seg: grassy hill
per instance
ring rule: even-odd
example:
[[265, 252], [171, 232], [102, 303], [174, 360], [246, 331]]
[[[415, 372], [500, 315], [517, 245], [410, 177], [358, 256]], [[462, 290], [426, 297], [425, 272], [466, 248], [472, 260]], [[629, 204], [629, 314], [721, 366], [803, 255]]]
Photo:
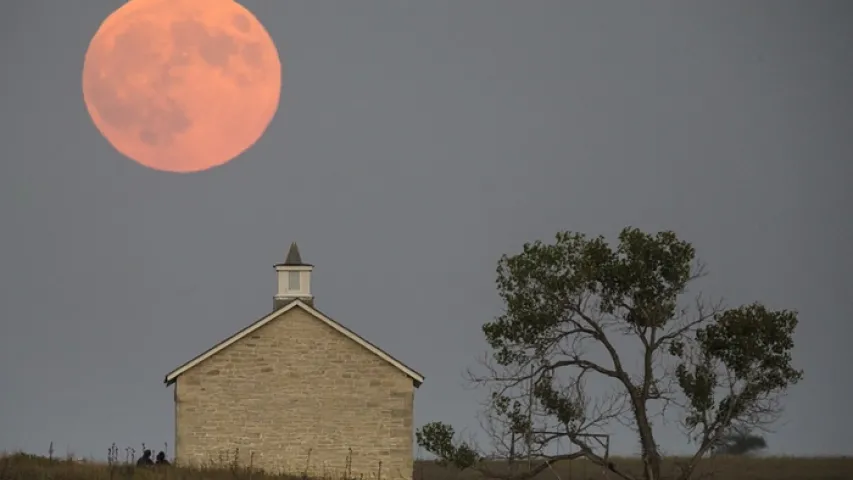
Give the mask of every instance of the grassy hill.
[[[0, 456], [0, 480], [241, 480], [302, 480], [302, 475], [298, 473], [287, 475], [267, 475], [238, 466], [228, 466], [201, 470], [175, 467], [157, 468], [137, 468], [131, 465], [118, 464], [110, 465], [92, 462], [53, 459], [20, 453]], [[714, 457], [705, 462], [695, 478], [730, 480], [853, 480], [853, 457], [805, 458], [784, 458]], [[547, 470], [538, 476], [538, 480], [601, 480], [606, 478], [599, 468], [584, 460], [577, 460], [553, 470]], [[478, 476], [471, 472], [461, 472], [440, 466], [430, 461], [418, 461], [415, 467], [414, 480], [473, 480]], [[614, 458], [614, 462], [640, 474], [640, 462], [635, 458]], [[325, 475], [313, 473], [309, 476], [324, 480], [343, 480], [341, 476], [328, 471]], [[674, 466], [670, 462], [663, 471], [670, 471]], [[376, 480], [376, 474], [370, 477], [358, 480]], [[711, 476], [703, 474], [714, 472]]]

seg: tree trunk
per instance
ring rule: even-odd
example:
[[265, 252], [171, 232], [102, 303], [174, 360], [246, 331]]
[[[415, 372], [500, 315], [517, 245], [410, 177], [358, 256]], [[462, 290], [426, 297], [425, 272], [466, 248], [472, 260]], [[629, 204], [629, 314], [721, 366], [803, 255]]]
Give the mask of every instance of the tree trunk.
[[661, 459], [646, 412], [642, 405], [635, 406], [635, 411], [642, 452], [641, 455], [644, 466], [644, 480], [661, 480]]
[[644, 466], [644, 476], [645, 480], [661, 480], [661, 461], [660, 456], [656, 450], [656, 449], [649, 454], [645, 454], [643, 458]]

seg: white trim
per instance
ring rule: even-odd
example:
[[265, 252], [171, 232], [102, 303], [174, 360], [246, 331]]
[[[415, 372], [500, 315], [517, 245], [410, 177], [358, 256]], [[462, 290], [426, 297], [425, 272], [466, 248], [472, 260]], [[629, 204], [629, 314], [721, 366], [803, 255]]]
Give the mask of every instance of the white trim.
[[419, 384], [423, 383], [424, 377], [417, 373], [341, 325], [299, 300], [295, 300], [291, 303], [272, 313], [244, 329], [223, 342], [168, 374], [165, 379], [166, 384], [173, 382], [180, 375], [257, 330], [279, 316], [298, 306], [302, 308], [315, 317], [345, 336], [349, 338], [400, 370]]
[[276, 265], [274, 269], [278, 272], [283, 271], [312, 271], [314, 267], [313, 266], [297, 265]]

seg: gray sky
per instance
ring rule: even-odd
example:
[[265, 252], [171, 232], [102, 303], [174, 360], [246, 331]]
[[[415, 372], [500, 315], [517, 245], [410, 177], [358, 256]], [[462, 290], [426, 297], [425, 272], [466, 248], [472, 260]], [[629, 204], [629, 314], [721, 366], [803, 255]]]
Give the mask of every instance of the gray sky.
[[[242, 1], [264, 24], [278, 45], [285, 69], [280, 111], [254, 149], [224, 167], [189, 176], [148, 170], [120, 156], [96, 131], [82, 102], [80, 79], [84, 51], [97, 27], [121, 0], [45, 1], [11, 3], [0, 21], [0, 143], [4, 149], [0, 170], [0, 319], [0, 449], [45, 453], [52, 440], [58, 452], [103, 457], [110, 443], [159, 445], [173, 439], [172, 392], [161, 383], [167, 372], [270, 310], [275, 286], [272, 265], [283, 259], [290, 241], [298, 241], [305, 260], [316, 264], [313, 287], [318, 307], [427, 376], [416, 396], [415, 425], [438, 419], [475, 432], [476, 393], [464, 388], [462, 374], [486, 349], [480, 329], [501, 307], [494, 287], [495, 261], [528, 240], [549, 239], [561, 228], [611, 236], [628, 224], [651, 230], [672, 229], [695, 244], [711, 272], [705, 291], [734, 303], [756, 301], [801, 311], [795, 358], [808, 378], [788, 396], [786, 419], [768, 439], [773, 453], [824, 454], [853, 452], [853, 416], [848, 415], [853, 383], [841, 366], [853, 363], [849, 348], [853, 259], [847, 252], [853, 233], [847, 211], [853, 124], [852, 5], [843, 1], [585, 2], [556, 1]], [[658, 434], [663, 447], [678, 452], [684, 437], [672, 428]], [[636, 442], [628, 435], [616, 435], [614, 451], [632, 453]]]

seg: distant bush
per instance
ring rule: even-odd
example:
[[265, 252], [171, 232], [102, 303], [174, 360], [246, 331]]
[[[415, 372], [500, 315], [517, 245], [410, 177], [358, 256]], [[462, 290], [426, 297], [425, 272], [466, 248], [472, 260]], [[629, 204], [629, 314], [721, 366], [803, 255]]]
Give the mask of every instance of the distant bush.
[[761, 436], [752, 434], [748, 432], [736, 432], [725, 437], [719, 446], [714, 449], [714, 454], [731, 455], [744, 455], [762, 450], [767, 448], [766, 440]]

